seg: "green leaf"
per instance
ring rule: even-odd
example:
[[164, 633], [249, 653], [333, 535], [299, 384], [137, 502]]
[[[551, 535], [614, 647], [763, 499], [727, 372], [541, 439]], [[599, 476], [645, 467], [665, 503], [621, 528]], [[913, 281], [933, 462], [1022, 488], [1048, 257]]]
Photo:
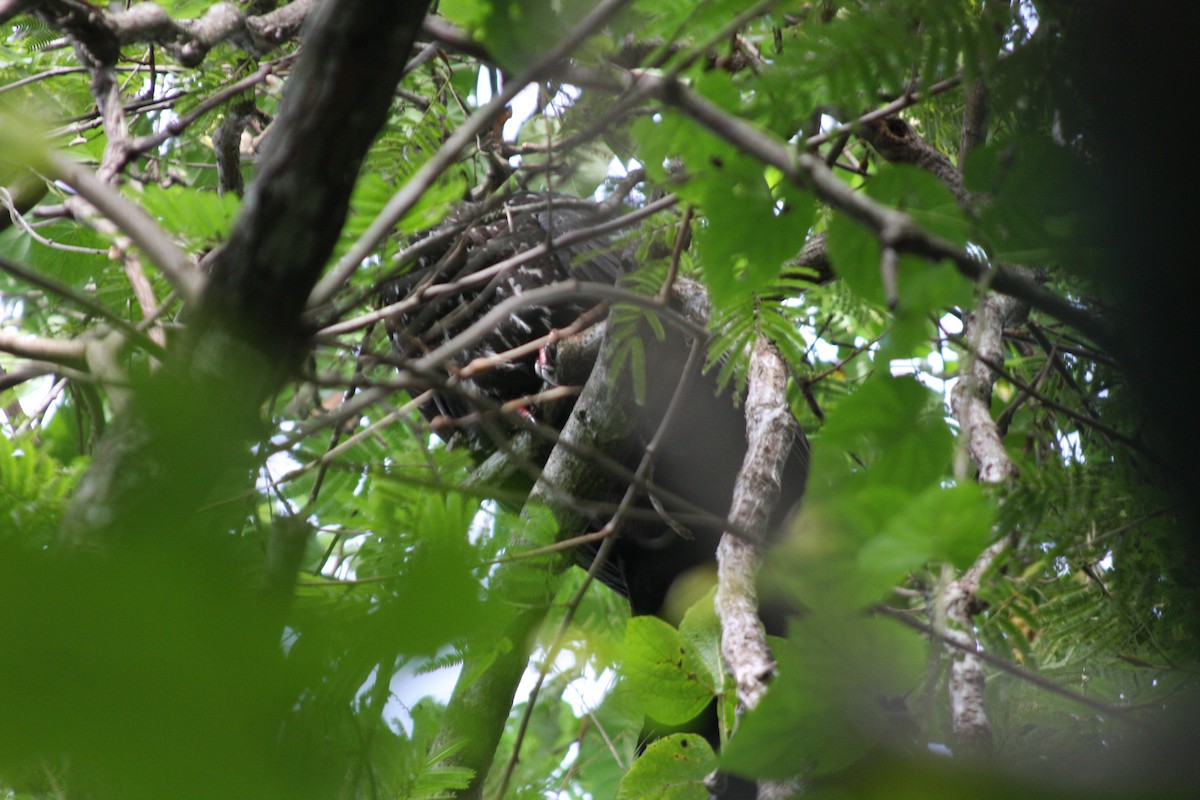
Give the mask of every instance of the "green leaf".
[[719, 761], [722, 767], [736, 773], [753, 777], [784, 779], [811, 769], [817, 775], [844, 768], [864, 756], [877, 742], [891, 735], [887, 710], [919, 684], [925, 651], [919, 637], [890, 620], [839, 614], [812, 614], [793, 624], [787, 641], [776, 640], [773, 648], [779, 663], [779, 671], [762, 703], [744, 717], [735, 736], [730, 740]]
[[652, 743], [635, 762], [621, 783], [616, 800], [705, 800], [710, 796], [703, 779], [716, 767], [716, 759], [711, 748], [703, 738], [694, 734], [673, 734]]
[[829, 224], [826, 243], [829, 259], [839, 277], [858, 295], [880, 306], [885, 305], [880, 269], [882, 250], [875, 236], [867, 229], [847, 216], [839, 213], [834, 214]]
[[968, 559], [986, 544], [991, 511], [977, 489], [950, 490], [943, 485], [952, 472], [953, 439], [944, 419], [940, 397], [911, 379], [876, 374], [830, 413], [812, 454], [812, 476], [802, 509], [765, 570], [770, 582], [803, 605], [814, 609], [863, 608], [876, 602], [906, 577], [905, 572], [933, 558]]
[[648, 716], [661, 723], [669, 725], [681, 724], [692, 719], [710, 703], [714, 695], [713, 680], [706, 665], [673, 627], [655, 617], [634, 617], [629, 620], [626, 632], [623, 672], [632, 690], [638, 695]]
[[511, 2], [474, 3], [458, 2], [453, 3], [455, 13], [477, 31], [490, 53], [507, 68], [517, 71], [532, 64], [543, 53], [575, 26], [592, 7], [591, 3], [579, 0], [515, 0]]
[[[934, 263], [916, 256], [903, 255], [898, 258], [895, 321], [879, 353], [879, 360], [908, 357], [928, 340], [932, 331], [929, 317], [944, 308], [971, 305], [974, 291], [972, 284], [948, 263]], [[906, 213], [925, 231], [962, 247], [966, 247], [969, 225], [950, 191], [928, 171], [902, 164], [885, 166], [867, 183], [867, 194], [882, 204]], [[836, 214], [831, 222], [827, 241], [830, 258], [837, 272], [857, 294], [879, 305], [886, 303], [882, 274], [882, 249], [874, 235], [844, 214]]]
[[[696, 253], [715, 307], [723, 308], [758, 291], [777, 278], [784, 262], [800, 251], [816, 211], [812, 198], [787, 182], [770, 186], [766, 169], [760, 162], [742, 153], [689, 120], [671, 112], [664, 112], [661, 120], [643, 119], [634, 124], [632, 134], [644, 148], [646, 169], [657, 180], [673, 187], [680, 196], [698, 205], [704, 216], [704, 223], [695, 230]], [[736, 109], [741, 99], [727, 75], [712, 74], [696, 86], [709, 99], [729, 109]], [[666, 164], [682, 162], [683, 172], [669, 170]]]
[[[810, 488], [810, 497], [817, 499], [841, 491], [839, 480], [864, 474], [872, 485], [886, 485], [909, 490], [918, 490], [946, 476], [953, 447], [952, 436], [942, 417], [942, 398], [913, 379], [877, 374], [828, 416], [820, 443], [814, 447], [812, 473], [824, 479]], [[846, 459], [848, 453], [867, 468], [862, 472], [852, 469]]]
[[586, 726], [577, 761], [580, 769], [580, 778], [584, 789], [593, 793], [594, 797], [614, 797], [622, 780], [641, 749], [640, 733], [645, 722], [640, 702], [624, 681], [620, 681], [588, 717], [595, 723]]
[[890, 519], [882, 532], [863, 547], [858, 557], [864, 569], [892, 574], [894, 582], [899, 583], [907, 571], [935, 559], [950, 561], [960, 568], [968, 566], [987, 545], [991, 534], [992, 508], [977, 483], [947, 488], [932, 486], [911, 500]]
[[721, 632], [720, 620], [717, 616], [714, 601], [716, 590], [715, 585], [708, 593], [689, 608], [679, 626], [679, 635], [699, 663], [703, 664], [707, 671], [713, 691], [719, 694], [724, 692], [726, 674], [720, 650]]
[[1099, 190], [1092, 172], [1071, 149], [1059, 146], [1046, 138], [1035, 136], [1021, 136], [996, 141], [975, 151], [967, 160], [964, 177], [969, 190], [986, 194], [988, 202], [982, 205], [980, 224], [993, 257], [1018, 264], [1024, 256], [1043, 261], [1060, 259], [1078, 269], [1088, 263], [1085, 256], [1095, 252], [1096, 243], [1104, 239], [1086, 210], [1094, 207]]
[[194, 247], [224, 240], [239, 210], [240, 200], [236, 195], [229, 193], [222, 195], [212, 191], [202, 191], [179, 185], [164, 187], [152, 184], [145, 187], [140, 199], [145, 210], [158, 221], [166, 230]]
[[878, 171], [867, 184], [867, 194], [879, 202], [909, 215], [927, 232], [960, 245], [966, 245], [969, 225], [950, 190], [936, 177], [926, 170], [907, 164], [889, 164]]

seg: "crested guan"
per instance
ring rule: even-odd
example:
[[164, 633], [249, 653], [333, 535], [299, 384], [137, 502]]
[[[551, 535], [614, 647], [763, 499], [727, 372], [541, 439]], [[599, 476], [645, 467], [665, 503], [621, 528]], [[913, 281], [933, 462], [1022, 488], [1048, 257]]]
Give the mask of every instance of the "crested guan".
[[[629, 599], [634, 614], [659, 613], [675, 580], [693, 567], [712, 563], [731, 501], [734, 482], [746, 451], [745, 419], [730, 390], [719, 394], [714, 376], [695, 372], [654, 462], [652, 482], [665, 492], [639, 499], [641, 513], [627, 523], [599, 575], [600, 580]], [[589, 227], [603, 220], [595, 204], [559, 195], [520, 193], [487, 212], [465, 206], [438, 227], [417, 239], [439, 240], [422, 255], [411, 271], [384, 288], [384, 303], [393, 303], [435, 284], [458, 281], [563, 234]], [[425, 302], [388, 320], [388, 331], [400, 362], [424, 354], [467, 328], [498, 303], [529, 290], [570, 279], [613, 284], [633, 269], [632, 253], [602, 236], [567, 246]], [[437, 392], [420, 409], [426, 418], [447, 417], [458, 420], [478, 410], [477, 397], [495, 404], [532, 395], [546, 388], [545, 352], [535, 352], [464, 379], [451, 390]], [[643, 326], [640, 333], [645, 352], [645, 400], [638, 412], [635, 437], [619, 456], [633, 469], [657, 429], [683, 373], [690, 346], [684, 335], [668, 327], [662, 340]], [[575, 297], [552, 305], [527, 305], [509, 315], [476, 342], [458, 353], [446, 363], [447, 376], [477, 357], [497, 354], [569, 325], [595, 305], [595, 300]], [[783, 490], [771, 525], [776, 529], [803, 492], [808, 462], [808, 443], [798, 432], [783, 478]], [[712, 521], [677, 523], [669, 496], [677, 496], [708, 511]], [[524, 408], [521, 413], [561, 429], [570, 405], [561, 403], [557, 408], [540, 406]], [[476, 426], [465, 430], [468, 443], [475, 449], [489, 449], [490, 438]], [[596, 545], [579, 547], [576, 560], [585, 567], [592, 562]]]

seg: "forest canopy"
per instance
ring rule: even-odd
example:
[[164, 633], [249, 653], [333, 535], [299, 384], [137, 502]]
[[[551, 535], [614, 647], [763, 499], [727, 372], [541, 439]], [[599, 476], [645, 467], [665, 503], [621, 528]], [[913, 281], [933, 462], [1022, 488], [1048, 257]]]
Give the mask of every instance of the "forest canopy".
[[0, 793], [7, 797], [649, 798], [1186, 796], [1196, 791], [1197, 423], [1191, 385], [1190, 231], [1181, 223], [1194, 185], [1186, 126], [1170, 119], [1192, 48], [1172, 6], [1060, 0], [707, 0], [178, 1], [0, 0]]

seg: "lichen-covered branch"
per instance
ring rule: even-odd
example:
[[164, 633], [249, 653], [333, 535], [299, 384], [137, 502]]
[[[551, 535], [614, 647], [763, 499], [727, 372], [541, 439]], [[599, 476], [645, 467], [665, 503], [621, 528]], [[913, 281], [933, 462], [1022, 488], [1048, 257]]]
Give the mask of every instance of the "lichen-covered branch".
[[[969, 349], [968, 360], [952, 392], [952, 405], [966, 449], [976, 467], [977, 480], [987, 485], [1002, 485], [1017, 474], [990, 410], [992, 391], [998, 373], [990, 365], [1003, 363], [1003, 335], [1005, 328], [1026, 316], [1030, 305], [1018, 296], [984, 291], [976, 309], [965, 317], [964, 333]], [[951, 658], [948, 686], [954, 742], [960, 754], [983, 758], [992, 752], [992, 728], [986, 712], [986, 680], [972, 631], [974, 614], [978, 613], [977, 595], [982, 576], [1012, 543], [1008, 533], [984, 551], [969, 570], [957, 579], [947, 567], [938, 603], [947, 639], [957, 646]], [[970, 214], [976, 201], [964, 188], [961, 173], [946, 156], [922, 139], [905, 121], [891, 117], [864, 127], [864, 135], [887, 160], [916, 165], [934, 174], [954, 193], [959, 205]], [[982, 140], [981, 126], [986, 115], [986, 90], [976, 85], [969, 96], [964, 123], [963, 155]], [[1032, 283], [1029, 269], [1010, 266], [1010, 270]]]
[[991, 412], [992, 389], [997, 376], [989, 363], [1003, 364], [1003, 332], [1005, 327], [1017, 321], [1028, 312], [1028, 306], [1012, 297], [988, 293], [980, 301], [976, 309], [968, 315], [964, 327], [964, 334], [970, 351], [960, 378], [952, 390], [952, 406], [969, 453], [977, 468], [978, 480], [986, 484], [1002, 484], [1015, 474], [1016, 468], [1008, 456]]
[[718, 570], [717, 612], [722, 624], [722, 652], [735, 680], [740, 710], [755, 708], [763, 695], [774, 666], [757, 613], [758, 607], [755, 584], [762, 545], [765, 541], [770, 518], [779, 497], [783, 472], [795, 435], [795, 421], [786, 398], [787, 367], [777, 349], [760, 335], [751, 356], [748, 389], [745, 405], [748, 448], [735, 485], [730, 517], [740, 529], [750, 532], [756, 539], [730, 534], [723, 536], [717, 552]]
[[233, 3], [219, 3], [210, 7], [202, 17], [188, 20], [175, 20], [162, 7], [146, 1], [129, 7], [99, 8], [81, 0], [43, 0], [29, 4], [29, 10], [37, 14], [49, 24], [72, 37], [80, 47], [91, 51], [101, 63], [114, 63], [120, 46], [142, 43], [159, 45], [183, 66], [198, 66], [216, 45], [229, 42], [258, 55], [296, 36], [305, 21], [317, 5], [317, 0], [298, 0], [263, 15], [247, 16]]
[[[783, 474], [797, 429], [786, 395], [788, 369], [781, 355], [771, 342], [760, 335], [751, 356], [747, 397], [745, 402], [747, 451], [735, 483], [730, 520], [753, 537], [725, 533], [717, 549], [718, 583], [715, 605], [721, 624], [721, 653], [735, 681], [739, 715], [756, 707], [766, 692], [775, 667], [758, 614], [756, 579], [771, 515], [779, 498]], [[794, 788], [787, 782], [763, 782], [759, 788], [759, 797], [791, 797]]]

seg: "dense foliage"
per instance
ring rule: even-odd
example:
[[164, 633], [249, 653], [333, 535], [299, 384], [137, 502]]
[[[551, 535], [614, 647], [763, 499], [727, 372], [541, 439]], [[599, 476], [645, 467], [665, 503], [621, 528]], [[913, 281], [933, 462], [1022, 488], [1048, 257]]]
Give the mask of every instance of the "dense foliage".
[[[1196, 687], [1195, 558], [1195, 431], [1181, 338], [1189, 321], [1173, 271], [1178, 209], [1168, 170], [1132, 152], [1123, 125], [1155, 119], [1167, 99], [1150, 55], [1187, 53], [1150, 24], [1171, 14], [1053, 0], [848, 0], [844, 2], [443, 0], [422, 27], [423, 3], [165, 0], [128, 7], [73, 0], [0, 0], [0, 610], [0, 791], [14, 797], [489, 797], [704, 798], [714, 769], [832, 796], [1168, 795], [1191, 788], [1187, 719]], [[763, 596], [794, 611], [786, 637], [770, 640], [778, 668], [763, 702], [739, 717], [707, 577], [681, 594], [670, 620], [630, 616], [625, 600], [564, 565], [560, 509], [505, 457], [442, 444], [411, 399], [441, 378], [394, 359], [378, 310], [380, 289], [415, 264], [411, 237], [446, 219], [461, 203], [517, 188], [595, 198], [631, 214], [661, 204], [613, 238], [640, 263], [622, 289], [649, 298], [681, 276], [702, 282], [712, 303], [706, 368], [744, 394], [755, 341], [769, 338], [789, 363], [789, 406], [814, 447], [806, 498], [764, 561]], [[641, 396], [650, 365], [632, 329], [653, 313], [619, 303], [608, 321], [618, 374]], [[721, 753], [694, 731], [717, 698]], [[527, 672], [515, 699], [496, 688], [512, 660]], [[488, 741], [481, 706], [507, 720], [498, 744]], [[445, 711], [454, 680], [462, 706]]]

